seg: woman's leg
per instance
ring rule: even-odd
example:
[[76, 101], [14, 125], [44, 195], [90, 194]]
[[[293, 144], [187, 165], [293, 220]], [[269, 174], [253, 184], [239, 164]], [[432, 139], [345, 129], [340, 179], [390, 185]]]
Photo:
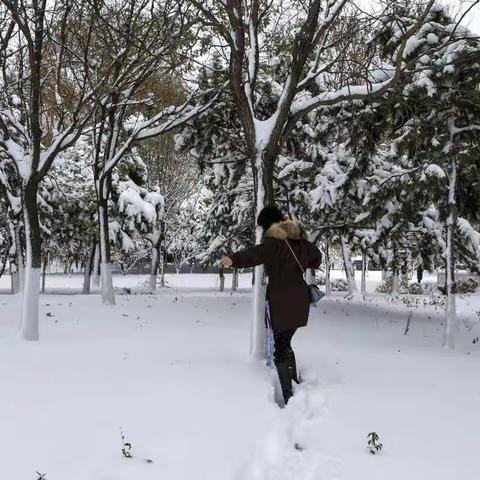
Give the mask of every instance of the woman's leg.
[[292, 338], [296, 330], [292, 329], [293, 330], [281, 331], [274, 331], [274, 338], [275, 348], [273, 356], [274, 356], [274, 362], [276, 366], [285, 403], [286, 405], [293, 394], [292, 389], [292, 382], [293, 374], [291, 364], [291, 360], [293, 352], [291, 345]]
[[290, 329], [292, 330], [278, 331], [273, 331], [274, 339], [274, 345], [275, 349], [273, 354], [275, 361], [288, 361], [289, 357], [293, 352], [291, 345], [292, 338], [296, 331], [296, 329]]

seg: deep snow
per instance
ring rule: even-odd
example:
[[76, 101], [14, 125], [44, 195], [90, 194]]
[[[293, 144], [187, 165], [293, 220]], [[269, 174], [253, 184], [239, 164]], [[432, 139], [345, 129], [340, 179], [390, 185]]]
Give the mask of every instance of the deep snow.
[[[322, 301], [312, 312], [309, 326], [299, 331], [294, 342], [305, 380], [286, 410], [279, 410], [274, 403], [274, 372], [248, 359], [250, 302], [247, 276], [240, 279], [244, 289], [233, 295], [203, 288], [217, 280], [210, 275], [169, 276], [171, 283], [183, 282], [187, 285], [162, 290], [156, 295], [118, 295], [117, 306], [102, 306], [99, 295], [41, 295], [40, 343], [22, 342], [15, 337], [20, 296], [0, 295], [0, 460], [2, 478], [10, 480], [37, 479], [36, 471], [46, 474], [46, 480], [334, 480], [426, 480], [479, 480], [477, 452], [480, 441], [480, 343], [472, 343], [478, 334], [479, 295], [461, 300], [459, 309], [474, 327], [470, 331], [461, 324], [455, 352], [442, 349], [442, 313], [431, 309], [414, 310], [409, 333], [404, 335], [408, 313], [404, 306], [388, 304], [380, 295], [350, 302], [339, 295]], [[366, 452], [367, 433], [377, 431], [385, 450], [375, 458]], [[120, 428], [132, 445], [133, 459], [122, 458]], [[139, 279], [134, 276], [114, 279], [132, 287]], [[58, 285], [65, 287], [78, 280], [59, 276]]]

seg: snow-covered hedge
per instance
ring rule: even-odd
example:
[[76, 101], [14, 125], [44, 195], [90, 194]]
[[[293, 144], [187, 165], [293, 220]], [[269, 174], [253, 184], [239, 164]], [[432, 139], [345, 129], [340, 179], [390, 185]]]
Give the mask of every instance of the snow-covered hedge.
[[316, 272], [314, 280], [314, 283], [317, 285], [323, 286], [326, 284], [326, 280], [325, 275], [323, 272]]
[[331, 282], [331, 290], [334, 291], [348, 291], [348, 286], [347, 282], [343, 279], [337, 279]]
[[[383, 293], [390, 294], [392, 291], [392, 279], [393, 278], [389, 277], [380, 284], [378, 285], [376, 289], [376, 293]], [[402, 285], [400, 285], [400, 293], [403, 294], [409, 293], [408, 289], [406, 288]]]
[[[434, 296], [440, 293], [445, 295], [445, 289], [443, 285], [439, 286], [436, 282], [430, 281], [426, 281], [421, 284], [414, 282], [408, 285], [408, 291], [403, 287], [400, 288], [402, 294], [419, 295], [427, 295]], [[474, 293], [479, 286], [479, 282], [472, 278], [466, 278], [464, 279], [460, 279], [455, 283], [454, 287], [455, 293], [462, 294]], [[391, 293], [391, 279], [387, 279], [376, 288], [376, 293]]]
[[459, 293], [474, 293], [479, 286], [479, 285], [478, 281], [472, 278], [464, 278], [466, 279], [461, 279], [456, 282], [456, 292]]
[[[473, 278], [463, 278], [465, 279], [460, 279], [455, 282], [453, 288], [456, 293], [461, 294], [465, 294], [474, 293], [479, 286], [478, 281]], [[444, 285], [437, 288], [444, 294], [446, 293]]]
[[424, 293], [424, 291], [421, 284], [414, 282], [415, 283], [411, 283], [408, 288], [408, 292], [409, 294], [420, 295]]

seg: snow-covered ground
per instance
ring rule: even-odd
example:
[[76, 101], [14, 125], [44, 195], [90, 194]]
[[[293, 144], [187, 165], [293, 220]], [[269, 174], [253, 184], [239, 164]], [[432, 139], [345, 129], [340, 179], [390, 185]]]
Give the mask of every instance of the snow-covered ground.
[[[0, 469], [2, 478], [10, 480], [37, 480], [36, 471], [46, 474], [46, 480], [396, 480], [479, 480], [477, 451], [480, 444], [480, 345], [477, 341], [480, 295], [460, 299], [461, 322], [455, 352], [442, 349], [442, 313], [431, 308], [414, 309], [408, 334], [403, 335], [409, 313], [404, 305], [392, 305], [379, 295], [363, 300], [345, 300], [339, 293], [312, 309], [310, 325], [297, 333], [294, 343], [305, 380], [286, 409], [280, 411], [274, 402], [274, 372], [249, 360], [249, 277], [242, 276], [240, 293], [215, 292], [216, 275], [172, 275], [167, 278], [173, 286], [154, 295], [118, 295], [117, 306], [101, 306], [100, 295], [41, 295], [41, 342], [25, 343], [15, 337], [20, 297], [0, 294]], [[81, 277], [52, 276], [46, 280], [50, 288], [69, 289], [81, 287]], [[377, 431], [385, 448], [377, 457], [366, 453], [367, 433]], [[131, 276], [115, 278], [118, 287], [132, 287], [145, 277]], [[120, 428], [132, 446], [133, 459], [123, 458]]]

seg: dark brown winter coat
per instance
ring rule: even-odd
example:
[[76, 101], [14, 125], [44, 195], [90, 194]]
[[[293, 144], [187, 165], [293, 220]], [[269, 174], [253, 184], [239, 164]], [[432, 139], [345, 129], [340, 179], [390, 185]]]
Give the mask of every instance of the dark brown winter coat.
[[273, 330], [282, 331], [307, 326], [310, 304], [307, 284], [304, 280], [302, 271], [285, 241], [287, 240], [304, 269], [311, 268], [318, 268], [321, 262], [321, 253], [314, 245], [307, 240], [304, 232], [296, 223], [290, 220], [286, 220], [272, 225], [265, 233], [261, 244], [231, 255], [234, 268], [245, 268], [264, 264], [268, 278], [267, 295], [269, 301]]

